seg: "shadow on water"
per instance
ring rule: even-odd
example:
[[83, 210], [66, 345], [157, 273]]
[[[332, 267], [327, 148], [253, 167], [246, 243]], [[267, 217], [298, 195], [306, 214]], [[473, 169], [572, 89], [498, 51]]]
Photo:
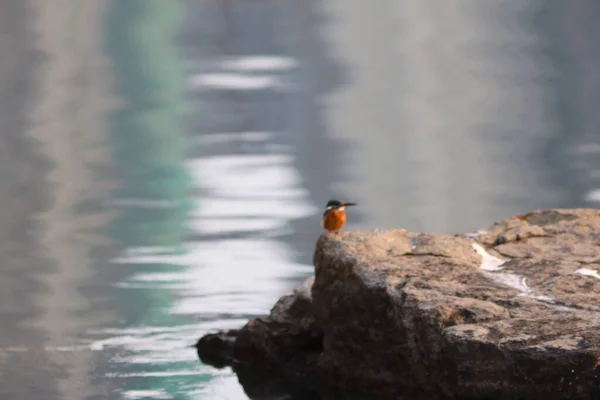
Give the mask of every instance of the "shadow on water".
[[[240, 382], [249, 398], [259, 400], [278, 400], [282, 399], [289, 400], [391, 400], [372, 394], [357, 394], [353, 392], [335, 391], [330, 388], [314, 385], [315, 386], [307, 385], [305, 381], [292, 381], [288, 379], [283, 379], [279, 377], [272, 371], [261, 371], [248, 366], [236, 366], [235, 370]], [[409, 400], [405, 398], [396, 398], [393, 400]]]

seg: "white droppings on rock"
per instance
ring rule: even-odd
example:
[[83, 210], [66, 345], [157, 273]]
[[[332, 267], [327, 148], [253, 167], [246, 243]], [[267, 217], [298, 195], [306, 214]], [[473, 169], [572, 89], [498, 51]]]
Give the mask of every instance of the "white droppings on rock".
[[472, 243], [473, 247], [478, 254], [482, 256], [482, 261], [480, 265], [480, 268], [487, 271], [499, 271], [503, 269], [503, 267], [501, 267], [506, 261], [491, 255], [487, 252], [485, 250], [482, 246], [477, 243]]
[[580, 274], [582, 275], [591, 276], [600, 279], [600, 275], [597, 270], [593, 270], [585, 268], [581, 268], [575, 271], [575, 272]]
[[484, 273], [487, 278], [501, 285], [517, 290], [521, 293], [517, 296], [531, 298], [540, 301], [553, 303], [556, 300], [551, 297], [543, 295], [536, 295], [527, 283], [527, 278], [521, 275], [508, 272], [501, 272], [504, 268], [502, 266], [506, 261], [487, 253], [483, 247], [477, 243], [472, 243], [473, 247], [482, 257], [482, 261], [480, 268], [486, 271], [493, 271]]

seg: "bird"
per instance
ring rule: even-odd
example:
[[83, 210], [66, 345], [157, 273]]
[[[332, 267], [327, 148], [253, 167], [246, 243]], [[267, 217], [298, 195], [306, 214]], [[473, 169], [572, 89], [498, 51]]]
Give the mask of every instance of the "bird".
[[327, 204], [321, 220], [321, 226], [329, 232], [339, 233], [346, 221], [346, 213], [345, 208], [351, 206], [357, 205], [356, 203], [344, 202], [337, 200], [330, 200]]

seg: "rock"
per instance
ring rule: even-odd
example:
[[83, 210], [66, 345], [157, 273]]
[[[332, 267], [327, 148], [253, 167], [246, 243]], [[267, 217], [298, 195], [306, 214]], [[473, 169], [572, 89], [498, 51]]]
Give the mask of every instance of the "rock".
[[536, 399], [600, 399], [600, 274], [600, 210], [577, 209], [538, 211], [497, 222], [490, 228], [477, 233], [454, 236], [416, 233], [399, 230], [367, 232], [344, 232], [339, 235], [325, 234], [320, 237], [314, 256], [315, 278], [278, 301], [268, 317], [251, 320], [238, 334], [231, 347], [234, 360], [254, 365], [275, 368], [289, 376], [306, 376], [328, 384], [388, 396], [425, 396], [432, 399]]
[[297, 374], [309, 371], [310, 364], [315, 364], [322, 350], [322, 333], [313, 314], [311, 289], [314, 280], [312, 276], [292, 293], [279, 299], [271, 311], [269, 317], [250, 320], [246, 326], [239, 333], [233, 349], [235, 359], [244, 363], [283, 366], [292, 373]]
[[195, 346], [197, 350], [198, 355], [202, 362], [209, 364], [217, 368], [223, 368], [232, 364], [235, 360], [233, 352], [233, 347], [239, 333], [239, 330], [233, 330], [231, 331], [223, 332], [223, 331], [213, 334], [208, 334], [199, 339]]

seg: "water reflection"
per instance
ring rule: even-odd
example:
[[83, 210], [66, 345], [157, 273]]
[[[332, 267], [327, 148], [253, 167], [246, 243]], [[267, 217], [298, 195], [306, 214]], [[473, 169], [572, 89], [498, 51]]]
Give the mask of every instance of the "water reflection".
[[[232, 371], [215, 371], [199, 363], [192, 345], [202, 333], [213, 329], [240, 326], [248, 317], [266, 313], [281, 293], [291, 286], [288, 282], [312, 273], [311, 266], [294, 262], [294, 252], [276, 237], [290, 230], [289, 221], [313, 215], [317, 211], [308, 201], [288, 148], [277, 145], [274, 133], [257, 123], [250, 132], [245, 127], [225, 133], [216, 132], [192, 137], [191, 155], [187, 150], [190, 142], [181, 125], [181, 112], [189, 108], [183, 98], [183, 76], [173, 39], [179, 28], [183, 4], [175, 8], [171, 3], [144, 1], [114, 2], [108, 16], [109, 50], [114, 58], [120, 96], [125, 105], [113, 114], [112, 143], [123, 180], [110, 204], [121, 211], [108, 231], [123, 249], [113, 262], [129, 274], [115, 284], [122, 322], [119, 326], [87, 331], [91, 349], [109, 355], [108, 367], [103, 375], [128, 398], [195, 398], [206, 395], [212, 398], [246, 398]], [[291, 67], [284, 62], [265, 58], [256, 60], [224, 60], [207, 65], [207, 73], [197, 74], [191, 85], [209, 91], [261, 89], [226, 75], [225, 69]], [[214, 105], [221, 109], [242, 104], [225, 99]]]
[[[108, 244], [97, 230], [108, 223], [113, 213], [101, 206], [109, 195], [112, 183], [95, 168], [106, 164], [110, 156], [106, 141], [105, 116], [113, 103], [105, 83], [109, 74], [103, 59], [101, 40], [101, 10], [89, 4], [83, 4], [69, 16], [55, 12], [55, 6], [45, 2], [9, 2], [2, 2], [0, 13], [3, 27], [1, 80], [2, 90], [2, 143], [0, 195], [2, 199], [0, 249], [3, 264], [0, 270], [0, 398], [82, 398], [102, 391], [94, 389], [93, 372], [97, 356], [77, 339], [80, 332], [100, 325], [115, 316], [99, 304], [107, 300], [107, 293], [95, 291], [91, 283], [98, 279], [97, 268], [100, 258], [95, 257], [95, 252], [107, 248]], [[83, 14], [90, 17], [89, 23], [82, 25], [75, 23]]]

